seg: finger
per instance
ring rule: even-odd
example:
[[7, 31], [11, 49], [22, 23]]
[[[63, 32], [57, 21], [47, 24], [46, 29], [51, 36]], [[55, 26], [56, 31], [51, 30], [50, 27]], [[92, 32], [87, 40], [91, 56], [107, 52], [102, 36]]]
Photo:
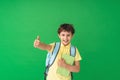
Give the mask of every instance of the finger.
[[40, 40], [40, 36], [37, 36], [37, 40]]
[[35, 43], [37, 46], [39, 44], [39, 40], [36, 40]]

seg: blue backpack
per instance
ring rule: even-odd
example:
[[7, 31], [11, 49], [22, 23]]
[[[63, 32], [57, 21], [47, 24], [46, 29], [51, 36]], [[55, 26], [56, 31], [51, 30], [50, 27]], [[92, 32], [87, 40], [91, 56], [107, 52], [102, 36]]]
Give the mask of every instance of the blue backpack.
[[[53, 53], [48, 53], [46, 59], [46, 69], [44, 75], [45, 73], [45, 80], [46, 80], [46, 77], [48, 73], [50, 67], [54, 62], [56, 58], [60, 48], [61, 43], [60, 42], [56, 42], [54, 46], [54, 48], [52, 52]], [[76, 53], [76, 48], [75, 47], [71, 45], [70, 50], [70, 55], [74, 57], [75, 57]]]

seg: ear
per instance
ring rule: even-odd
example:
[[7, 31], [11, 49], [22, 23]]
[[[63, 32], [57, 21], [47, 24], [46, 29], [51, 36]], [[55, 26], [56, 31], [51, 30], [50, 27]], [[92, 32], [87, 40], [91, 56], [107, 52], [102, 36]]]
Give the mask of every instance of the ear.
[[75, 35], [71, 33], [72, 37], [73, 36]]
[[59, 39], [60, 38], [60, 34], [58, 34]]
[[74, 36], [74, 34], [72, 34], [71, 38], [75, 37]]

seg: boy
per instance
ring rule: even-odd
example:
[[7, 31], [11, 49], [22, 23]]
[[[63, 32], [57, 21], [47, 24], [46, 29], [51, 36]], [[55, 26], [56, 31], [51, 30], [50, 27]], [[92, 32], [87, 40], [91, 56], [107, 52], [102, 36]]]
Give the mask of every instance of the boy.
[[[63, 76], [59, 74], [56, 72], [58, 67], [62, 67], [66, 69], [71, 72], [79, 72], [80, 68], [80, 63], [81, 57], [77, 48], [76, 49], [75, 47], [76, 51], [74, 59], [74, 65], [71, 65], [67, 64], [65, 60], [60, 57], [64, 54], [66, 54], [70, 55], [70, 48], [71, 44], [70, 42], [75, 32], [75, 31], [72, 25], [70, 24], [61, 24], [59, 28], [58, 29], [58, 36], [60, 39], [60, 48], [55, 59], [53, 63], [49, 68], [49, 70], [47, 74], [47, 80], [70, 80], [72, 79], [71, 75], [67, 76], [68, 77], [64, 76]], [[34, 47], [37, 48], [44, 50], [47, 50], [49, 53], [50, 55], [54, 49], [54, 47], [55, 43], [50, 44], [50, 45], [40, 42], [40, 41], [38, 36], [37, 38], [34, 42]]]

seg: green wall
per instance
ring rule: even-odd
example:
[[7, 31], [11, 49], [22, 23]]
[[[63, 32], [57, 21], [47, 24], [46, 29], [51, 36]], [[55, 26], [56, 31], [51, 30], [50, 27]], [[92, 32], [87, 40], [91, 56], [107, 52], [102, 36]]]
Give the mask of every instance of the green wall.
[[40, 36], [41, 41], [49, 44], [50, 43], [59, 40], [57, 36], [57, 30], [59, 25], [63, 23], [70, 23], [74, 25], [76, 30], [76, 32], [72, 41], [72, 44], [76, 45], [78, 48], [80, 52], [83, 59], [81, 62], [81, 71], [78, 73], [74, 73], [74, 76], [75, 80], [120, 80], [120, 57], [119, 59], [120, 53], [120, 4], [119, 6], [120, 2], [119, 0], [58, 0], [60, 1], [54, 0], [19, 0], [0, 0], [0, 80], [43, 80], [43, 74], [45, 67], [45, 63], [46, 51], [42, 51], [33, 47], [33, 42], [37, 35], [41, 35]]

